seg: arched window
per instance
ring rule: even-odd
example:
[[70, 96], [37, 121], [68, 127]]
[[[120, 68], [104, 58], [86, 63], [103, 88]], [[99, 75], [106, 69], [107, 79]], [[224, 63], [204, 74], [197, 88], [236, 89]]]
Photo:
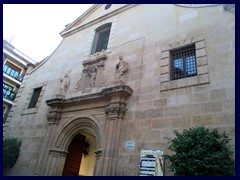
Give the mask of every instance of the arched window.
[[108, 24], [105, 24], [96, 29], [95, 37], [94, 40], [91, 52], [91, 54], [93, 54], [97, 52], [99, 52], [103, 50], [106, 50], [107, 49], [110, 33], [111, 27], [111, 23], [106, 23]]

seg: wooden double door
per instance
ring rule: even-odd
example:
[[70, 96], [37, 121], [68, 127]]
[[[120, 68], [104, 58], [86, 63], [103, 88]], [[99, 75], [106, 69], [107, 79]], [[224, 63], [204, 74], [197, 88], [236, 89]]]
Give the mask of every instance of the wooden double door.
[[81, 134], [77, 134], [70, 144], [68, 150], [68, 154], [66, 158], [65, 165], [63, 171], [62, 176], [79, 176], [79, 172], [82, 158], [84, 147], [84, 143], [87, 137]]

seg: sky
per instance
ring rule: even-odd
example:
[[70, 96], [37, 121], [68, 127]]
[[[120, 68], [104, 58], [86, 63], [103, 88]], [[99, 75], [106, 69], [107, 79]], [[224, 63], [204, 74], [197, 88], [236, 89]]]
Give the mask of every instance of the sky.
[[65, 29], [65, 25], [66, 25], [74, 21], [94, 4], [3, 4], [3, 38], [9, 42], [17, 49], [28, 56], [35, 61], [38, 62], [42, 60], [49, 55], [55, 50], [62, 40], [60, 32]]

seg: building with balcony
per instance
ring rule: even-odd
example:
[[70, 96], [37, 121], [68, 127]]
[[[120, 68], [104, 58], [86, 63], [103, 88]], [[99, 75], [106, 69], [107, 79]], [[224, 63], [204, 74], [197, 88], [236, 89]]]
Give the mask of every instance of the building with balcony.
[[22, 83], [23, 78], [26, 73], [28, 68], [32, 69], [33, 68], [35, 67], [36, 62], [34, 61], [26, 55], [17, 49], [12, 45], [5, 40], [3, 40], [3, 122], [4, 124], [9, 113], [12, 106], [13, 106], [16, 95]]

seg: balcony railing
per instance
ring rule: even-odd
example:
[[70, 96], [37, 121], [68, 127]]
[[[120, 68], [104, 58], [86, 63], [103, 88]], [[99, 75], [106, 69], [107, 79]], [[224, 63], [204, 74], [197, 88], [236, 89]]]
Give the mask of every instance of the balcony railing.
[[8, 75], [21, 82], [22, 82], [23, 78], [23, 75], [21, 74], [17, 71], [13, 69], [6, 65], [3, 65], [3, 72]]
[[11, 101], [15, 101], [14, 100], [16, 96], [16, 92], [12, 92], [7, 90], [8, 89], [3, 89], [3, 97]]

